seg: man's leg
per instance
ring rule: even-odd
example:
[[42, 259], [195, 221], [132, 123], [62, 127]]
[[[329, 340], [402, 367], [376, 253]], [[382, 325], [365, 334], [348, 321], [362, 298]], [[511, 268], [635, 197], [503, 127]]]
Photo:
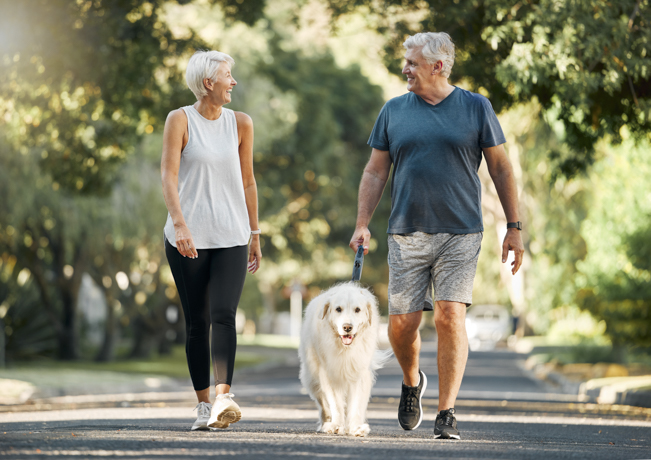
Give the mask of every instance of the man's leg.
[[417, 330], [424, 312], [417, 311], [401, 315], [389, 315], [389, 340], [394, 353], [402, 370], [404, 384], [414, 388], [418, 383], [420, 377], [418, 373], [418, 360], [420, 353], [420, 334]]
[[465, 326], [466, 304], [457, 302], [443, 301], [437, 301], [435, 308], [435, 321], [438, 338], [437, 360], [439, 377], [439, 402], [438, 411], [446, 410], [454, 407], [460, 387], [468, 358], [468, 340]]
[[398, 315], [390, 315], [388, 333], [390, 342], [394, 352], [403, 372], [403, 380], [406, 385], [413, 387], [419, 385], [419, 357], [421, 342], [419, 331], [422, 315], [422, 311]]
[[412, 430], [418, 428], [423, 418], [421, 397], [426, 388], [427, 382], [426, 376], [419, 369], [419, 357], [421, 341], [418, 328], [422, 317], [422, 311], [389, 316], [389, 338], [395, 354], [403, 371], [403, 383], [401, 387], [401, 396], [398, 411], [398, 420], [401, 427], [406, 430]]
[[398, 420], [401, 427], [406, 430], [417, 429], [423, 418], [421, 397], [426, 389], [427, 383], [426, 375], [419, 371], [419, 357], [421, 342], [418, 328], [421, 322], [423, 309], [431, 305], [426, 299], [431, 299], [432, 278], [430, 273], [433, 260], [430, 236], [420, 232], [407, 235], [389, 235], [388, 240], [389, 254], [388, 258], [389, 270], [389, 326], [388, 331], [391, 344], [403, 372], [403, 381], [398, 412]]
[[435, 422], [434, 437], [446, 439], [461, 439], [457, 426], [454, 408], [464, 374], [468, 356], [468, 341], [465, 327], [466, 307], [472, 303], [472, 290], [483, 233], [457, 235], [441, 234], [437, 235], [438, 256], [433, 269], [434, 289], [436, 293], [434, 318], [438, 337], [438, 347], [437, 360], [439, 375], [439, 413]]

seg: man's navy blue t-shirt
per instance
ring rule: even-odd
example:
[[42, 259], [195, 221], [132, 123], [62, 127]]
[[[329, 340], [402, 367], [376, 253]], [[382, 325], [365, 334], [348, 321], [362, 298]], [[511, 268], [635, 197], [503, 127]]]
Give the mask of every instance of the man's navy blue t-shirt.
[[392, 209], [387, 234], [401, 234], [416, 232], [465, 234], [483, 231], [481, 207], [481, 187], [478, 171], [482, 158], [482, 148], [497, 146], [506, 142], [498, 120], [488, 99], [480, 95], [455, 87], [452, 93], [436, 105], [429, 104], [419, 96], [411, 92], [387, 101], [377, 119], [368, 143], [373, 148], [389, 152], [393, 165], [391, 188]]

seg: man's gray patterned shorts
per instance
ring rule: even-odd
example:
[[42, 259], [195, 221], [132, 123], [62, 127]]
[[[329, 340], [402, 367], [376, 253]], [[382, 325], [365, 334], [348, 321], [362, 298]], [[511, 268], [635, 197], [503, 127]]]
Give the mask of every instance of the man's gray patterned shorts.
[[483, 233], [461, 234], [440, 233], [432, 234], [417, 232], [405, 235], [393, 234], [388, 235], [389, 293], [389, 315], [405, 314], [423, 310], [433, 310], [432, 285], [435, 293], [435, 301], [443, 300], [464, 303], [468, 306], [472, 303], [472, 290]]

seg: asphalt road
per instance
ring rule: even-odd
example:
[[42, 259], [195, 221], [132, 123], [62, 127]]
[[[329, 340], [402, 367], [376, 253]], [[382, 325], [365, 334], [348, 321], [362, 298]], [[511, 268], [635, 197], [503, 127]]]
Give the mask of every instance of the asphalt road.
[[175, 392], [71, 398], [48, 405], [51, 410], [33, 410], [46, 406], [25, 407], [20, 412], [0, 412], [0, 458], [80, 458], [115, 457], [173, 459], [204, 457], [229, 457], [244, 459], [328, 458], [391, 459], [451, 458], [460, 459], [645, 459], [651, 458], [651, 410], [618, 406], [609, 406], [580, 403], [573, 396], [561, 394], [530, 376], [520, 367], [521, 356], [507, 352], [472, 352], [456, 409], [462, 441], [435, 440], [432, 435], [437, 403], [436, 349], [426, 345], [420, 362], [430, 382], [424, 398], [424, 421], [416, 431], [405, 432], [398, 426], [396, 415], [402, 374], [394, 360], [380, 371], [369, 408], [370, 435], [365, 439], [315, 433], [317, 414], [313, 403], [301, 390], [297, 377], [297, 362], [291, 355], [285, 365], [240, 372], [232, 389], [243, 410], [242, 421], [221, 432], [190, 432], [189, 428], [194, 420], [192, 394], [185, 385]]

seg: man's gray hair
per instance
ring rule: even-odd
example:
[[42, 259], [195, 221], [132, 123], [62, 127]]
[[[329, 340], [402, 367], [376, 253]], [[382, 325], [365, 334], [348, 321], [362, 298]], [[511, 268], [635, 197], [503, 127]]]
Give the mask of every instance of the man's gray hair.
[[210, 51], [198, 50], [190, 59], [186, 71], [186, 81], [188, 86], [198, 100], [207, 95], [207, 91], [203, 83], [204, 78], [208, 78], [214, 81], [219, 65], [223, 62], [227, 62], [232, 67], [235, 63], [232, 57], [225, 53], [217, 51]]
[[434, 64], [438, 61], [442, 61], [443, 66], [440, 75], [445, 78], [449, 78], [455, 59], [455, 47], [450, 36], [444, 32], [425, 32], [409, 36], [403, 44], [406, 49], [422, 47], [422, 55], [429, 64]]

